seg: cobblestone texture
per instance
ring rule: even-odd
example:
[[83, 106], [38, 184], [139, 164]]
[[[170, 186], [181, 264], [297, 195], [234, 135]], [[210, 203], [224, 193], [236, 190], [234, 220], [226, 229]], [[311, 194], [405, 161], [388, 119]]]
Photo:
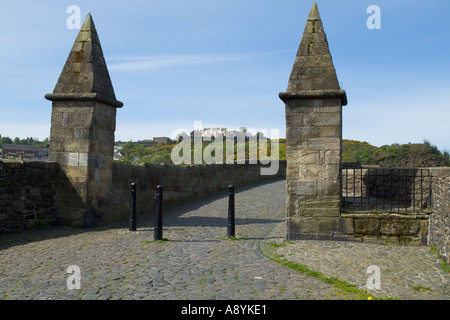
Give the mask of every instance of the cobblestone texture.
[[[164, 224], [163, 237], [169, 241], [153, 242], [153, 228], [154, 214], [138, 215], [138, 231], [129, 232], [127, 222], [91, 230], [68, 227], [55, 227], [50, 229], [32, 230], [0, 237], [0, 299], [236, 299], [341, 299], [345, 298], [332, 286], [316, 278], [305, 275], [276, 263], [267, 258], [263, 253], [270, 242], [283, 242], [285, 237], [285, 180], [256, 185], [251, 188], [237, 188], [236, 199], [236, 240], [226, 239], [228, 196], [225, 192], [164, 209]], [[439, 268], [439, 263], [427, 247], [405, 247], [346, 242], [316, 241], [297, 241], [278, 248], [276, 253], [292, 261], [301, 263], [330, 277], [335, 276], [363, 288], [369, 276], [366, 272], [368, 265], [378, 265], [381, 270], [381, 290], [375, 290], [373, 295], [389, 295], [403, 299], [449, 299], [450, 275]], [[69, 275], [66, 271], [69, 265], [79, 265], [81, 273], [81, 289], [68, 290], [67, 285]], [[430, 290], [420, 291], [411, 288], [419, 285]]]

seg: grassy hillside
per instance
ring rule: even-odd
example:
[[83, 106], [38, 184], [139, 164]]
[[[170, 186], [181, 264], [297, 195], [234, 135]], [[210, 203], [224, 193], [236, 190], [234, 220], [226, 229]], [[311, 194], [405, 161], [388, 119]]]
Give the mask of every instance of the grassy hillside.
[[398, 144], [386, 145], [379, 147], [373, 146], [366, 142], [362, 142], [354, 140], [343, 140], [343, 162], [354, 162], [358, 161], [364, 165], [379, 165], [382, 167], [437, 167], [450, 165], [450, 158], [448, 152], [441, 153], [436, 146], [432, 146], [428, 141], [418, 144]]
[[[149, 147], [137, 143], [127, 142], [122, 147], [120, 151], [125, 154], [124, 158], [116, 161], [120, 163], [133, 164], [147, 163], [160, 164], [172, 164], [171, 155], [172, 150], [175, 146], [175, 144], [169, 145], [156, 145]], [[263, 146], [259, 145], [257, 148], [256, 142], [246, 142], [234, 143], [234, 160], [237, 160], [237, 153], [241, 148], [245, 148], [245, 159], [264, 159], [272, 156], [272, 152], [278, 152], [279, 156], [279, 159], [285, 160], [286, 156], [285, 139], [278, 139], [278, 151], [275, 147], [272, 151], [272, 141], [267, 141], [267, 151], [264, 152]], [[226, 153], [226, 142], [223, 145], [223, 162], [227, 162]], [[209, 146], [212, 142], [203, 142], [202, 147], [202, 154], [204, 154], [205, 148]], [[191, 158], [194, 162], [194, 144], [192, 141], [191, 146]], [[213, 157], [215, 154], [214, 149], [212, 153], [208, 150]], [[204, 158], [202, 163], [205, 163]]]
[[[383, 167], [429, 167], [450, 166], [450, 158], [448, 152], [441, 153], [436, 147], [431, 145], [428, 141], [418, 144], [395, 144], [378, 147], [372, 145], [366, 142], [362, 142], [354, 140], [343, 140], [343, 162], [354, 162], [358, 161], [364, 165], [379, 165]], [[117, 162], [132, 164], [139, 164], [143, 162], [158, 164], [164, 163], [171, 164], [171, 153], [175, 145], [156, 145], [149, 147], [139, 144], [131, 142], [127, 142], [123, 146], [121, 151], [125, 154], [125, 157]], [[264, 158], [260, 156], [264, 154], [261, 149], [255, 148], [254, 142], [245, 142], [245, 149], [246, 159]], [[267, 146], [267, 155], [271, 157], [271, 152], [279, 152], [279, 159], [286, 160], [286, 150], [285, 139], [278, 139], [279, 150], [271, 150], [271, 141]], [[235, 160], [238, 148], [242, 145], [234, 144]], [[211, 142], [203, 142], [202, 153], [210, 143]], [[193, 155], [194, 149], [192, 146], [192, 151], [191, 159], [194, 159]], [[226, 153], [226, 147], [224, 143], [224, 153]]]

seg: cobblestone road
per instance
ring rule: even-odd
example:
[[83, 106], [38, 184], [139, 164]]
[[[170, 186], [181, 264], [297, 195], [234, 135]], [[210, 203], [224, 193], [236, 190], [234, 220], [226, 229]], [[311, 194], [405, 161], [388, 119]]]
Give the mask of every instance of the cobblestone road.
[[[442, 271], [436, 258], [427, 247], [403, 247], [347, 242], [313, 241], [300, 241], [273, 248], [272, 243], [283, 243], [285, 234], [285, 181], [279, 181], [236, 190], [236, 240], [226, 239], [228, 196], [226, 192], [164, 209], [164, 224], [163, 237], [169, 240], [158, 243], [153, 241], [153, 228], [154, 214], [138, 215], [138, 231], [129, 232], [127, 222], [89, 231], [67, 227], [58, 227], [0, 236], [0, 299], [208, 299], [332, 299], [355, 298], [350, 295], [344, 295], [334, 287], [314, 277], [308, 276], [274, 262], [264, 255], [270, 251], [291, 261], [298, 262], [329, 277], [338, 277], [364, 289], [370, 274], [366, 273], [369, 265], [379, 265], [381, 274], [381, 290], [371, 290], [375, 296], [391, 296], [403, 299], [450, 299], [450, 274]], [[69, 265], [77, 265], [80, 269], [81, 289], [68, 290], [67, 280], [72, 275], [66, 272]]]

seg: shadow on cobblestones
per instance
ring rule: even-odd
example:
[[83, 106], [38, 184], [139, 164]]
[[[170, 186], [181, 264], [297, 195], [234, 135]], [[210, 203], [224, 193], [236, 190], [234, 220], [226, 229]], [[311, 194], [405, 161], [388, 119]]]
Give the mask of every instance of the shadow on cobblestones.
[[[224, 190], [219, 192], [201, 197], [190, 201], [182, 202], [163, 207], [163, 226], [166, 230], [168, 228], [185, 227], [226, 227], [227, 223], [227, 217], [228, 191]], [[64, 226], [51, 226], [14, 232], [12, 233], [0, 234], [0, 251], [14, 246], [64, 237], [79, 235], [85, 233], [118, 229], [128, 228], [128, 217], [124, 220], [107, 224], [99, 227], [87, 228]], [[221, 199], [221, 206], [216, 208], [222, 216], [213, 216], [209, 215], [201, 216], [183, 217], [186, 213], [203, 208]], [[153, 231], [155, 215], [155, 211], [137, 215], [137, 225], [140, 231]], [[276, 223], [278, 220], [268, 219], [263, 219], [243, 218], [235, 217], [236, 225], [257, 224], [265, 224]], [[257, 187], [273, 183], [280, 180], [271, 180], [252, 184], [245, 186], [236, 186], [236, 197], [240, 193], [250, 190]]]

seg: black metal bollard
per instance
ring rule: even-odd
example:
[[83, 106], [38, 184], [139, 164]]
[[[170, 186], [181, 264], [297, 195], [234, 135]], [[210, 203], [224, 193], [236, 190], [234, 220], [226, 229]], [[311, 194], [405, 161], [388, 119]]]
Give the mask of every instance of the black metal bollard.
[[163, 192], [164, 186], [158, 184], [157, 189], [156, 210], [156, 217], [154, 229], [154, 240], [157, 241], [162, 240], [162, 212], [163, 196]]
[[134, 183], [131, 183], [132, 196], [131, 201], [131, 208], [129, 224], [129, 230], [132, 231], [136, 231], [136, 190], [137, 184], [133, 182]]
[[228, 213], [228, 217], [227, 234], [228, 238], [236, 236], [235, 235], [235, 203], [234, 199], [235, 191], [235, 186], [231, 183], [228, 188], [229, 188], [229, 200]]

